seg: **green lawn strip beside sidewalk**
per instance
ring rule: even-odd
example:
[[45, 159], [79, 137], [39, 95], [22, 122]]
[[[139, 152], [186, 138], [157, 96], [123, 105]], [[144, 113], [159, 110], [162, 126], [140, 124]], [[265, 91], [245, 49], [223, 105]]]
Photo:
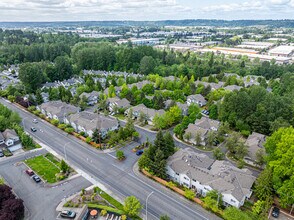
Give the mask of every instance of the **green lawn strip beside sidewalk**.
[[100, 188], [96, 186], [94, 190], [95, 190], [95, 192], [99, 193], [100, 196], [107, 201], [112, 205], [118, 209], [121, 210], [123, 210], [123, 205], [115, 199], [102, 190]]
[[57, 160], [55, 158], [51, 153], [48, 153], [44, 156], [57, 166], [60, 167], [60, 162]]
[[60, 173], [60, 169], [58, 168], [42, 155], [40, 156], [39, 156], [25, 160], [25, 163], [35, 172], [41, 177], [49, 183], [54, 183], [57, 181], [55, 175], [58, 173]]

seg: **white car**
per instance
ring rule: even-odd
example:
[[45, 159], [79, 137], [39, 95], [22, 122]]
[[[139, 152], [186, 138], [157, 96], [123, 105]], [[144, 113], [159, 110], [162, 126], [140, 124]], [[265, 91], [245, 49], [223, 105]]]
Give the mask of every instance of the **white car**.
[[37, 119], [33, 119], [33, 123], [36, 123], [34, 124], [38, 123]]

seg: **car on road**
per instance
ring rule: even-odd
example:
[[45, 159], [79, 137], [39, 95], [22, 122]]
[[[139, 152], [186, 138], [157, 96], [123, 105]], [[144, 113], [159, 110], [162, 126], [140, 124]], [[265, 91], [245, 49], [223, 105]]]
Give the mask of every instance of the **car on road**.
[[280, 209], [276, 207], [274, 207], [272, 211], [272, 215], [274, 218], [278, 218], [279, 217]]
[[33, 119], [33, 121], [32, 122], [36, 124], [37, 123], [38, 123], [37, 119]]
[[25, 171], [29, 176], [33, 176], [34, 175], [34, 171], [33, 171], [30, 169], [29, 169]]
[[0, 157], [4, 157], [4, 153], [0, 150]]
[[76, 214], [74, 211], [65, 210], [61, 212], [60, 215], [61, 217], [66, 218], [75, 218]]
[[31, 127], [31, 131], [34, 132], [38, 131], [37, 130], [35, 127]]
[[136, 153], [137, 157], [138, 156], [142, 155], [144, 151], [142, 150], [138, 150]]
[[37, 183], [41, 182], [40, 176], [39, 178], [37, 175], [34, 175], [33, 178], [33, 180]]

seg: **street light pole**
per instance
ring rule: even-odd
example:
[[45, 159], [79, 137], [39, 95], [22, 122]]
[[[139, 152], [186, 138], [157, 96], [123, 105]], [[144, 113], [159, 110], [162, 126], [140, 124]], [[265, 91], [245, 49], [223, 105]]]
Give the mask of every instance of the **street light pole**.
[[147, 218], [148, 210], [148, 201], [149, 197], [154, 193], [153, 191], [147, 196], [146, 201], [146, 208], [145, 206], [146, 210], [146, 220], [149, 218]]

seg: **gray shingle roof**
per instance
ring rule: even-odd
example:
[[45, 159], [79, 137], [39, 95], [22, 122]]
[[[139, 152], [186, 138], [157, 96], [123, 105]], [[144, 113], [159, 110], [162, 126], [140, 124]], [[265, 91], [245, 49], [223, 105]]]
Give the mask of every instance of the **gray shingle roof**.
[[104, 130], [107, 130], [118, 125], [118, 121], [112, 118], [102, 115], [96, 113], [88, 112], [82, 111], [84, 112], [81, 112], [68, 116], [68, 120], [72, 123], [72, 122], [79, 126], [83, 127], [87, 130], [91, 130], [93, 131], [97, 128]]
[[245, 196], [249, 194], [251, 188], [255, 180], [255, 178], [252, 174], [248, 169], [239, 169], [233, 166], [230, 162], [226, 161], [215, 161], [211, 159], [207, 156], [195, 152], [190, 149], [181, 149], [172, 156], [167, 159], [167, 165], [173, 169], [177, 173], [182, 173], [186, 174], [189, 178], [194, 179], [198, 181], [203, 185], [207, 185], [221, 193], [225, 193], [232, 194], [240, 202]]
[[248, 146], [248, 157], [252, 159], [254, 162], [256, 159], [256, 153], [259, 151], [257, 150], [262, 150], [264, 153], [265, 151], [263, 144], [265, 141], [266, 136], [265, 135], [254, 132], [247, 138], [247, 139], [245, 143], [246, 146]]

